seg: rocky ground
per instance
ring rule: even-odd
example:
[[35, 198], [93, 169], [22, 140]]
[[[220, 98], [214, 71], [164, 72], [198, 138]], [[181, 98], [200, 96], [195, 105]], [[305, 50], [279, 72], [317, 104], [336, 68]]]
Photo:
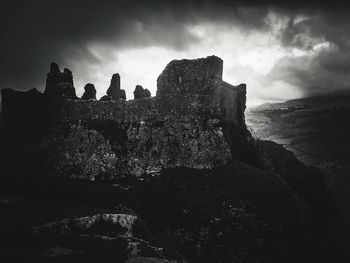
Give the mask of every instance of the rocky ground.
[[10, 262], [19, 261], [54, 262], [141, 262], [310, 262], [322, 259], [326, 254], [321, 252], [329, 245], [327, 240], [320, 239], [329, 236], [323, 220], [313, 221], [309, 208], [297, 200], [286, 184], [278, 178], [266, 172], [236, 161], [229, 166], [214, 170], [172, 169], [165, 171], [159, 177], [141, 178], [126, 178], [112, 183], [63, 180], [58, 179], [45, 182], [39, 187], [32, 182], [28, 182], [25, 189], [17, 189], [17, 194], [11, 196], [3, 189], [0, 207], [2, 216], [0, 220], [1, 235], [6, 242], [1, 248], [2, 255]]

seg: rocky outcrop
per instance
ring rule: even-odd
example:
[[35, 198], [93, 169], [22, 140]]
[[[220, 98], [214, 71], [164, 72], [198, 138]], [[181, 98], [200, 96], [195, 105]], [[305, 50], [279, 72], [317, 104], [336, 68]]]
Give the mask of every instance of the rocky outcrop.
[[85, 90], [83, 95], [82, 95], [81, 99], [86, 100], [92, 99], [96, 99], [96, 90], [94, 85], [90, 83], [89, 83], [85, 85], [84, 90]]
[[120, 99], [126, 100], [126, 95], [125, 90], [121, 89], [120, 82], [120, 76], [117, 72], [116, 74], [113, 74], [110, 85], [107, 91], [107, 95], [111, 97], [112, 99], [116, 101]]
[[151, 97], [151, 94], [149, 90], [148, 89], [144, 89], [141, 85], [137, 85], [135, 88], [134, 93], [133, 91], [134, 95], [134, 99], [140, 99], [144, 98]]

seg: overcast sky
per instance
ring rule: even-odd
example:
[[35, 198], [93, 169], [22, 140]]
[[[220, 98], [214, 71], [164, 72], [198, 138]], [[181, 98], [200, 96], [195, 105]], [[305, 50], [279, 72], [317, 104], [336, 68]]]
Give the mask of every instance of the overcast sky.
[[128, 98], [133, 98], [132, 93], [137, 83], [148, 89], [155, 95], [157, 77], [168, 62], [174, 59], [204, 57], [215, 54], [224, 60], [224, 80], [232, 84], [247, 83], [248, 104], [253, 105], [270, 101], [278, 101], [302, 97], [350, 91], [350, 18], [348, 5], [333, 0], [326, 3], [314, 1], [263, 1], [184, 1], [180, 0], [173, 2], [165, 0], [113, 1], [13, 1], [1, 1], [0, 14], [1, 31], [0, 88], [10, 87], [19, 90], [26, 90], [36, 88], [42, 91], [50, 62], [57, 62], [62, 69], [66, 67], [72, 70], [78, 95], [82, 95], [84, 85], [89, 82], [95, 84], [98, 97], [104, 95], [113, 73], [120, 73], [122, 86], [126, 90]]

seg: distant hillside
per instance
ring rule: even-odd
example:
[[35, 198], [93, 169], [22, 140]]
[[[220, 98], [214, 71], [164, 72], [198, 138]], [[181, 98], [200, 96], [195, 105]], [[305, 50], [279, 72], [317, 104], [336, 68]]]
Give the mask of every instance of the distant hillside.
[[349, 116], [350, 108], [350, 95], [333, 95], [329, 96], [321, 96], [299, 99], [289, 100], [283, 103], [267, 103], [251, 109], [247, 113], [247, 124], [257, 138], [272, 140], [283, 145], [291, 151], [302, 161], [307, 164], [313, 165], [323, 161], [346, 161], [348, 157], [348, 148], [344, 147], [349, 145], [348, 135], [350, 130], [347, 120]]
[[337, 107], [350, 107], [350, 94], [344, 95], [338, 95], [320, 96], [289, 100], [281, 103], [265, 103], [255, 107], [250, 108], [248, 112], [254, 112], [266, 110], [270, 111], [273, 110], [285, 110], [293, 108], [307, 108], [318, 109], [318, 110]]

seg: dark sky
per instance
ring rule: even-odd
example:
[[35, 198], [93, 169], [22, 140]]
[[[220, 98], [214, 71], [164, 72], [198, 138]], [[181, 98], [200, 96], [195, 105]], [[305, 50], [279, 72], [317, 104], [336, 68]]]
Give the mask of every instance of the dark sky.
[[156, 77], [167, 62], [174, 58], [203, 57], [214, 54], [221, 56], [225, 62], [225, 78], [232, 82], [248, 82], [248, 97], [252, 101], [259, 102], [348, 91], [350, 86], [350, 16], [348, 6], [342, 2], [332, 1], [325, 2], [315, 1], [169, 1], [80, 1], [1, 1], [0, 13], [1, 33], [0, 88], [10, 87], [20, 90], [25, 90], [35, 87], [42, 90], [50, 62], [54, 61], [64, 67], [72, 69], [76, 83], [78, 95], [88, 81], [96, 84], [99, 95], [103, 95], [112, 72], [124, 72], [124, 82], [129, 98], [135, 84], [146, 85], [154, 94]]

